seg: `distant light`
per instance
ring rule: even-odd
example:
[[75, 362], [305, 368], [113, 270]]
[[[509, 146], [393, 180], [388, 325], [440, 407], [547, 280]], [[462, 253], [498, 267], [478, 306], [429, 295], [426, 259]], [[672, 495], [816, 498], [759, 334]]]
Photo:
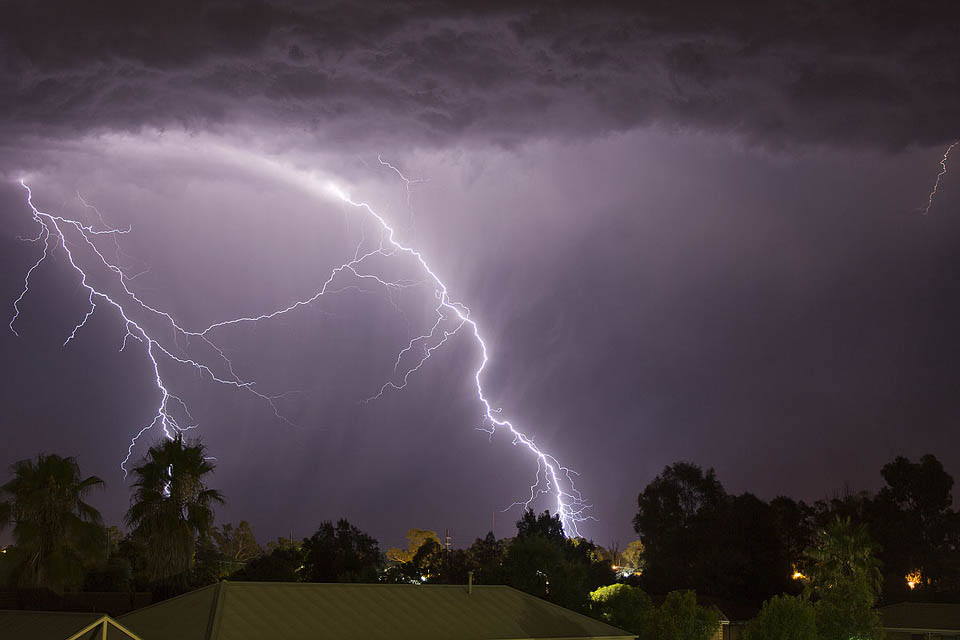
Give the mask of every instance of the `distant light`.
[[910, 590], [914, 590], [917, 585], [921, 584], [922, 580], [922, 572], [918, 569], [909, 573], [905, 576], [908, 587]]
[[804, 580], [808, 578], [798, 570], [795, 569], [794, 573], [792, 575], [792, 579], [795, 580]]

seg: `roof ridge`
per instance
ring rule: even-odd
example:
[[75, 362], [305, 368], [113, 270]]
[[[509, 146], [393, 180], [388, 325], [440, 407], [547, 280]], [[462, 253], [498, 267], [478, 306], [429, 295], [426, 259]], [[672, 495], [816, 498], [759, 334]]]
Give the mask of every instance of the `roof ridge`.
[[[223, 582], [228, 582], [234, 587], [248, 585], [264, 585], [304, 587], [373, 587], [382, 588], [387, 587], [400, 588], [457, 588], [467, 588], [468, 584], [400, 584], [378, 583], [347, 583], [325, 582], [299, 582], [277, 581], [232, 581], [224, 579]], [[479, 585], [474, 583], [472, 588], [513, 588], [506, 585]]]
[[219, 630], [221, 616], [220, 615], [225, 597], [225, 593], [227, 586], [227, 581], [221, 579], [215, 586], [215, 590], [209, 613], [207, 628], [204, 637], [205, 640], [213, 640], [217, 637]]

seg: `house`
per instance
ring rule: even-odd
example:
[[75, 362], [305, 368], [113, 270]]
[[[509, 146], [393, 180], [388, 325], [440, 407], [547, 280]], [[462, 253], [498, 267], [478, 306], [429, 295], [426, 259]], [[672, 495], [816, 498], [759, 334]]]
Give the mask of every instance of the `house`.
[[904, 602], [878, 608], [886, 640], [960, 640], [960, 604], [923, 603]]
[[277, 583], [234, 582], [223, 581], [122, 616], [118, 622], [144, 640], [321, 640], [325, 639], [402, 640], [407, 638], [419, 640], [504, 640], [508, 639], [595, 640], [635, 640], [633, 634], [506, 586], [494, 586]]
[[742, 640], [747, 623], [757, 616], [759, 609], [754, 603], [721, 599], [698, 595], [698, 603], [702, 606], [713, 606], [720, 612], [722, 629], [722, 640]]

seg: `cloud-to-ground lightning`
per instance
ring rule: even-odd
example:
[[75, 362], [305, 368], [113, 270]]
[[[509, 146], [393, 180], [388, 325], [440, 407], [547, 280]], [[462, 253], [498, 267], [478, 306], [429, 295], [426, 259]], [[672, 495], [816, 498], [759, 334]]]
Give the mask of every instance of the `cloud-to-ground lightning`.
[[[10, 327], [14, 331], [23, 300], [30, 290], [31, 277], [56, 247], [62, 247], [71, 268], [79, 275], [81, 286], [87, 291], [89, 307], [63, 344], [73, 340], [101, 303], [117, 312], [125, 328], [121, 349], [126, 347], [130, 338], [142, 343], [154, 376], [160, 400], [151, 420], [134, 434], [122, 464], [124, 471], [140, 436], [159, 425], [167, 438], [197, 426], [185, 402], [172, 391], [163, 373], [165, 365], [191, 366], [215, 382], [251, 392], [269, 404], [277, 418], [284, 419], [276, 402], [280, 396], [261, 393], [254, 382], [240, 377], [222, 348], [213, 339], [213, 333], [230, 326], [265, 321], [308, 307], [325, 296], [349, 290], [372, 291], [367, 286], [385, 291], [394, 309], [403, 315], [394, 297], [406, 289], [425, 286], [432, 289], [435, 318], [428, 328], [406, 341], [394, 360], [393, 374], [366, 403], [377, 399], [390, 390], [402, 390], [436, 351], [465, 329], [479, 348], [480, 359], [472, 374], [483, 423], [478, 427], [491, 435], [504, 430], [535, 457], [538, 470], [526, 497], [510, 506], [529, 506], [541, 496], [552, 496], [567, 536], [580, 535], [579, 525], [589, 518], [589, 507], [575, 485], [576, 472], [562, 464], [510, 421], [503, 418], [484, 392], [483, 378], [490, 359], [490, 351], [468, 307], [452, 298], [446, 284], [431, 267], [422, 253], [400, 240], [394, 227], [369, 204], [352, 199], [340, 186], [283, 166], [285, 177], [316, 192], [324, 191], [338, 202], [364, 214], [362, 219], [373, 223], [376, 233], [369, 240], [361, 221], [361, 238], [350, 259], [333, 268], [313, 293], [270, 312], [221, 320], [198, 330], [185, 329], [168, 313], [148, 304], [132, 288], [131, 279], [120, 264], [123, 255], [117, 236], [131, 231], [107, 226], [98, 210], [81, 198], [82, 203], [96, 214], [98, 226], [42, 211], [34, 205], [32, 190], [22, 181], [33, 218], [40, 228], [36, 237], [28, 240], [42, 245], [42, 256], [28, 268], [20, 295], [15, 301]], [[373, 257], [412, 259], [424, 276], [421, 280], [394, 280], [374, 271], [369, 264]], [[114, 283], [99, 286], [74, 253], [82, 246], [97, 269], [105, 270]], [[423, 180], [409, 180], [397, 167], [378, 157], [379, 163], [396, 174], [405, 184], [408, 210], [412, 216], [411, 186]], [[99, 236], [111, 237], [115, 258], [110, 260], [96, 243]], [[162, 322], [174, 342], [149, 328], [148, 320]], [[208, 350], [203, 356], [187, 351], [191, 341]]]
[[947, 172], [947, 161], [952, 150], [960, 143], [960, 138], [950, 144], [945, 151], [940, 162], [941, 170], [937, 175], [934, 184], [930, 193], [929, 193], [927, 205], [923, 209], [923, 213], [924, 215], [928, 214], [933, 205], [935, 197], [939, 189], [942, 178]]

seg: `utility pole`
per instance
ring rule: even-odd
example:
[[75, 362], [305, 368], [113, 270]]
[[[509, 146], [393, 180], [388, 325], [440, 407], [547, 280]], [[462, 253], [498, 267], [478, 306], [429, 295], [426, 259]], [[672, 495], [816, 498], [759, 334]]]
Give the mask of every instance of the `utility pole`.
[[449, 534], [449, 529], [445, 529], [445, 543], [444, 545], [447, 552], [449, 552], [451, 547], [451, 537]]

